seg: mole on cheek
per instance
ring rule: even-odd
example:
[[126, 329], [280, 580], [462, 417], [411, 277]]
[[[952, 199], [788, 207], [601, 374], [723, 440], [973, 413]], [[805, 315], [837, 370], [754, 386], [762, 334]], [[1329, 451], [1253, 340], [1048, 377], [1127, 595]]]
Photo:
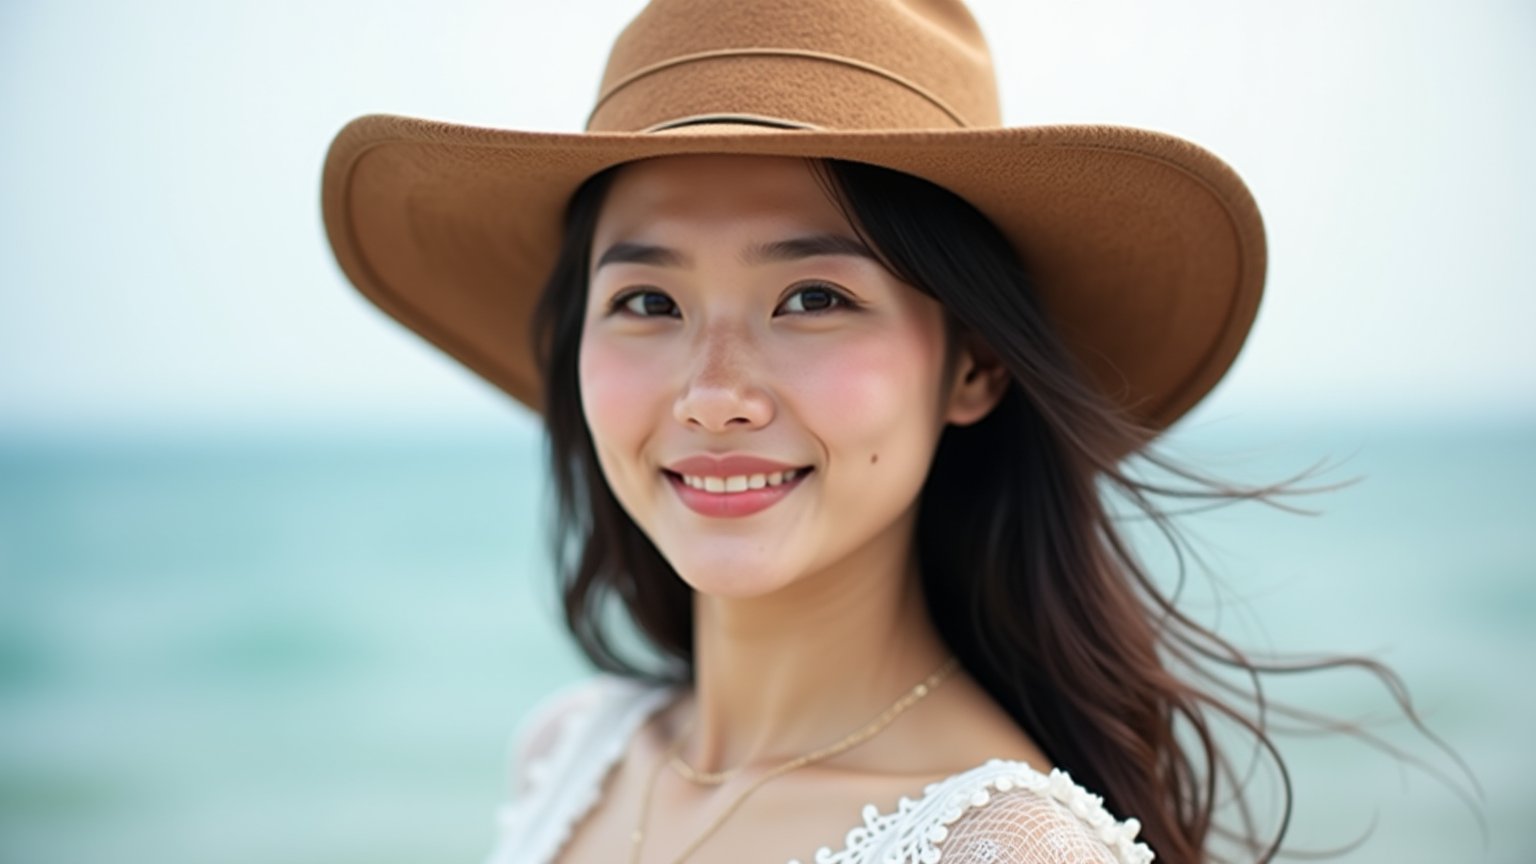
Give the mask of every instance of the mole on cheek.
[[877, 453], [871, 454], [870, 463], [872, 465], [877, 463], [879, 458]]

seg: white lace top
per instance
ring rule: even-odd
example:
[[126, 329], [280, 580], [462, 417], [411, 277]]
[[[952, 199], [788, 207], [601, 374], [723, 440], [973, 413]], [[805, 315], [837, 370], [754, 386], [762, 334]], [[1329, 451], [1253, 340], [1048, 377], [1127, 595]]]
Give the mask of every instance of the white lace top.
[[[1101, 798], [1088, 792], [1059, 769], [1045, 775], [1018, 761], [992, 760], [927, 786], [917, 798], [902, 797], [894, 811], [883, 813], [866, 804], [859, 823], [850, 828], [841, 849], [822, 848], [814, 854], [815, 864], [935, 864], [939, 862], [985, 862], [989, 864], [1148, 864], [1155, 857], [1146, 844], [1134, 841], [1140, 827], [1136, 819], [1118, 821], [1105, 809]], [[645, 721], [669, 701], [674, 691], [602, 674], [547, 698], [524, 722], [514, 741], [512, 799], [498, 811], [499, 841], [486, 864], [547, 864], [555, 858], [576, 826], [597, 801], [605, 779]]]

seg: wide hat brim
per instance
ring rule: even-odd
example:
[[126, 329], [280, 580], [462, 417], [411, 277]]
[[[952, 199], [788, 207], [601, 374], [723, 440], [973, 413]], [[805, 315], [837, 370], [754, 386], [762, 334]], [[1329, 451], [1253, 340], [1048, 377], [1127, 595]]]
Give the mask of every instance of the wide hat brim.
[[467, 126], [375, 114], [352, 121], [334, 139], [324, 166], [322, 204], [326, 231], [340, 267], [362, 294], [400, 322], [536, 412], [544, 403], [529, 331], [531, 314], [560, 248], [566, 202], [585, 179], [610, 166], [650, 157], [685, 154], [744, 154], [843, 159], [887, 167], [929, 180], [969, 200], [1009, 238], [1031, 274], [1041, 305], [1090, 378], [1132, 417], [1153, 431], [1166, 427], [1205, 396], [1232, 364], [1254, 320], [1263, 288], [1266, 260], [1263, 224], [1252, 197], [1238, 175], [1208, 150], [1168, 134], [1117, 126], [1055, 126], [919, 131], [817, 131], [701, 125], [660, 133], [539, 133]]

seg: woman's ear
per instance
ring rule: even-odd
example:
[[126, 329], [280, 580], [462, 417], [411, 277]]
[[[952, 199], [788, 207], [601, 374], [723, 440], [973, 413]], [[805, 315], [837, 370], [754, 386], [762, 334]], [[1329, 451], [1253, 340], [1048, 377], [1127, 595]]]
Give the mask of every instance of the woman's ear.
[[996, 406], [1006, 391], [1010, 374], [992, 350], [972, 334], [966, 333], [961, 336], [954, 364], [945, 414], [946, 422], [959, 426], [969, 425], [982, 419]]

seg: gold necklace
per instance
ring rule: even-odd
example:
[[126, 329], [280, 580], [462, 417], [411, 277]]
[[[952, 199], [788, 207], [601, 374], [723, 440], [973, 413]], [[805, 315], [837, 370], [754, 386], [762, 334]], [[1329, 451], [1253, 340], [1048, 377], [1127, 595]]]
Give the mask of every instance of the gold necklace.
[[717, 772], [703, 772], [693, 768], [679, 754], [674, 754], [668, 761], [669, 766], [680, 776], [689, 781], [699, 785], [713, 786], [722, 784], [741, 771], [741, 766], [723, 771]]
[[[732, 815], [750, 794], [770, 780], [806, 765], [832, 757], [868, 740], [885, 728], [899, 716], [943, 683], [959, 664], [952, 656], [936, 671], [914, 687], [879, 715], [838, 742], [794, 758], [771, 769], [755, 780], [727, 806], [719, 816], [673, 860], [673, 864], [680, 864], [690, 855]], [[691, 724], [672, 743], [664, 757], [657, 762], [650, 775], [637, 826], [632, 834], [631, 864], [639, 863], [651, 801], [662, 767], [671, 763], [675, 759], [680, 762], [679, 752], [691, 729]], [[705, 772], [693, 772], [698, 776], [712, 778], [721, 775]], [[739, 767], [723, 774], [727, 777], [741, 771]]]

